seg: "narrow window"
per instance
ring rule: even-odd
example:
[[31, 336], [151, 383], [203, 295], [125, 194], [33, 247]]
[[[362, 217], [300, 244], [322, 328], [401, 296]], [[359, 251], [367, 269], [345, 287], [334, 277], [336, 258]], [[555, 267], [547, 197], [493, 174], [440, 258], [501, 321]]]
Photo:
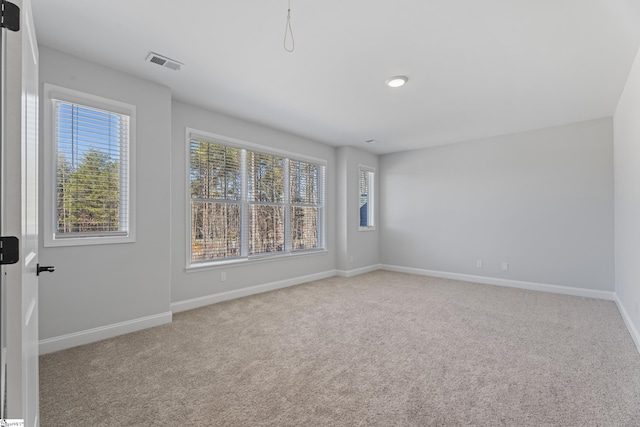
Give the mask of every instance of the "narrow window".
[[291, 160], [289, 171], [290, 175], [291, 211], [291, 239], [293, 251], [312, 249], [323, 247], [322, 236], [324, 235], [323, 228], [323, 210], [324, 204], [322, 186], [324, 179], [324, 168], [319, 165], [307, 162]]
[[249, 224], [249, 255], [285, 252], [285, 191], [284, 184], [285, 162], [284, 158], [268, 154], [253, 152], [248, 152], [247, 158], [248, 178]]
[[241, 228], [241, 199], [242, 195], [241, 182], [241, 154], [239, 149], [203, 141], [191, 140], [190, 153], [190, 186], [191, 208], [191, 262], [210, 260], [232, 258], [240, 256]]
[[370, 230], [374, 229], [375, 223], [374, 209], [375, 205], [375, 193], [374, 189], [375, 183], [375, 170], [372, 168], [364, 166], [359, 166], [359, 230]]

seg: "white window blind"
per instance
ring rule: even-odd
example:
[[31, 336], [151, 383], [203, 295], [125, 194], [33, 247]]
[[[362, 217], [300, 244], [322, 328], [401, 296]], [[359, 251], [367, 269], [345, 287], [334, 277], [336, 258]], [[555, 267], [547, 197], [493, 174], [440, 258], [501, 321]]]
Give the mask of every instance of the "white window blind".
[[285, 165], [285, 159], [274, 155], [249, 151], [247, 155], [249, 215], [249, 255], [279, 252], [285, 251], [285, 211], [284, 207], [285, 195], [284, 177]]
[[190, 137], [190, 156], [191, 252], [190, 259], [192, 264], [232, 259], [280, 255], [303, 250], [324, 249], [324, 165], [290, 159], [286, 156], [250, 150], [200, 138]]
[[191, 227], [192, 231], [191, 256], [191, 261], [199, 261], [224, 258], [240, 257], [242, 180], [241, 177], [241, 150], [234, 148], [192, 139], [190, 143], [190, 181], [191, 203]]
[[323, 226], [323, 208], [324, 204], [322, 187], [321, 186], [324, 181], [324, 168], [316, 164], [301, 161], [291, 160], [290, 165], [291, 222], [291, 231], [292, 251], [310, 249], [322, 246]]
[[103, 110], [61, 100], [53, 99], [55, 175], [55, 206], [56, 214], [54, 234], [56, 239], [80, 237], [125, 236], [129, 234], [129, 210], [130, 193], [129, 176], [130, 116]]

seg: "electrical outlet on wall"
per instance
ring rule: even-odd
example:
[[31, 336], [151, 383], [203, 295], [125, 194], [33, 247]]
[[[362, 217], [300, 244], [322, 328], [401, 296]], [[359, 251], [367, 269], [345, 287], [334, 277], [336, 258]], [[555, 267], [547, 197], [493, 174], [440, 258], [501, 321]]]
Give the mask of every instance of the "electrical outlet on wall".
[[481, 269], [482, 267], [483, 269], [483, 261], [481, 260], [477, 260], [476, 263], [476, 267]]
[[221, 272], [220, 275], [220, 281], [222, 282], [226, 281], [226, 272]]
[[350, 263], [354, 263], [354, 256], [350, 256]]
[[509, 268], [509, 264], [507, 262], [503, 262], [501, 267], [503, 271], [508, 271]]

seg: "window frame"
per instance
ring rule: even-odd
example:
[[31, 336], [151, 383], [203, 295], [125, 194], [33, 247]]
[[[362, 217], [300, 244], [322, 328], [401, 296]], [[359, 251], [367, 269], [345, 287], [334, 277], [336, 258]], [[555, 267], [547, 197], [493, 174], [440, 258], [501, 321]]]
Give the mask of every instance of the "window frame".
[[[375, 194], [376, 190], [376, 171], [374, 167], [361, 164], [358, 167], [357, 189], [358, 209], [357, 207], [358, 215], [358, 231], [376, 231], [376, 216], [375, 212], [376, 204], [376, 198]], [[360, 209], [361, 209], [360, 204], [360, 178], [362, 173], [369, 174], [369, 192], [367, 195], [367, 221], [369, 225], [365, 226], [361, 226]]]
[[[323, 254], [328, 253], [326, 235], [326, 218], [327, 214], [326, 199], [326, 178], [327, 160], [303, 155], [258, 144], [222, 135], [185, 127], [185, 225], [186, 229], [185, 238], [185, 271], [190, 272], [216, 268], [235, 264], [263, 262], [286, 258]], [[290, 217], [290, 213], [285, 213], [284, 229], [285, 241], [285, 251], [276, 252], [249, 254], [248, 242], [249, 230], [248, 216], [250, 206], [263, 203], [249, 200], [248, 195], [248, 178], [245, 170], [241, 171], [243, 177], [242, 188], [242, 195], [239, 202], [248, 209], [241, 209], [241, 230], [247, 237], [241, 239], [241, 256], [226, 258], [218, 260], [192, 261], [191, 242], [192, 229], [191, 224], [191, 215], [190, 148], [192, 139], [218, 144], [245, 150], [243, 166], [247, 156], [246, 151], [254, 151], [259, 153], [283, 157], [286, 163], [284, 184], [285, 188], [285, 200], [283, 204], [285, 212], [297, 205], [291, 201], [289, 184], [290, 161], [301, 161], [315, 164], [321, 167], [318, 185], [319, 198], [318, 241], [318, 248], [292, 250], [291, 241]]]
[[[44, 247], [57, 247], [111, 244], [131, 243], [136, 242], [136, 107], [130, 104], [99, 96], [51, 84], [45, 82], [43, 95], [44, 125], [44, 174], [45, 178], [44, 193]], [[129, 134], [127, 150], [128, 163], [127, 174], [128, 196], [127, 229], [126, 234], [119, 233], [99, 235], [78, 233], [74, 236], [56, 237], [57, 229], [57, 164], [55, 155], [57, 142], [55, 133], [56, 125], [55, 100], [102, 110], [112, 113], [129, 116]]]

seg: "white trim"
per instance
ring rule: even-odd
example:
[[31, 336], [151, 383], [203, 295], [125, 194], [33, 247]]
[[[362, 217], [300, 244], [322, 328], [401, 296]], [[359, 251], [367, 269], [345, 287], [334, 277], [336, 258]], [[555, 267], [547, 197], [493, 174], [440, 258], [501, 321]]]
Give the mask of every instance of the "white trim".
[[175, 313], [189, 310], [221, 302], [252, 295], [297, 285], [309, 282], [328, 278], [336, 276], [336, 270], [329, 270], [329, 271], [273, 282], [219, 293], [192, 299], [175, 302], [170, 305], [171, 311]]
[[[119, 101], [47, 83], [43, 84], [44, 131], [44, 174], [45, 178], [44, 199], [44, 238], [43, 243], [45, 247], [57, 247], [91, 245], [129, 243], [134, 243], [136, 239], [136, 143], [137, 133], [136, 106]], [[99, 236], [81, 235], [56, 238], [54, 233], [56, 217], [56, 179], [55, 136], [55, 117], [53, 109], [54, 99], [99, 109], [109, 112], [129, 116], [129, 137], [127, 146], [128, 178], [128, 205], [127, 232], [123, 235], [109, 235]]]
[[255, 286], [239, 289], [187, 300], [171, 303], [171, 311], [159, 314], [46, 339], [39, 341], [39, 354], [41, 355], [58, 351], [165, 324], [172, 323], [172, 313], [181, 312], [225, 301], [284, 288], [336, 276], [341, 277], [352, 277], [381, 269], [389, 271], [459, 280], [468, 282], [524, 289], [537, 291], [608, 300], [614, 301], [640, 354], [640, 333], [633, 323], [630, 317], [616, 293], [561, 286], [470, 275], [380, 264], [375, 264], [369, 266], [347, 271], [343, 270], [333, 270]]
[[[238, 139], [215, 134], [186, 127], [185, 150], [185, 225], [186, 229], [185, 240], [185, 271], [195, 271], [221, 267], [225, 265], [249, 262], [265, 259], [275, 259], [299, 254], [314, 253], [326, 253], [326, 197], [325, 193], [327, 160], [300, 155], [292, 152], [276, 149]], [[192, 204], [190, 183], [191, 159], [191, 140], [193, 140], [230, 147], [240, 150], [241, 156], [242, 191], [240, 200], [227, 201], [240, 205], [240, 217], [241, 230], [240, 255], [232, 258], [226, 258], [204, 262], [193, 262], [192, 257]], [[292, 246], [290, 225], [291, 221], [291, 208], [302, 205], [291, 201], [289, 184], [290, 160], [309, 163], [319, 168], [319, 180], [318, 185], [319, 199], [318, 204], [314, 205], [318, 210], [318, 247], [305, 250], [294, 250]], [[247, 152], [263, 153], [275, 156], [281, 156], [284, 160], [284, 190], [285, 196], [283, 202], [277, 203], [266, 203], [251, 201], [248, 197]], [[276, 205], [284, 208], [284, 251], [272, 253], [249, 255], [249, 213], [251, 206], [261, 204], [271, 206]]]
[[258, 144], [239, 139], [186, 127], [187, 139], [187, 145], [190, 145], [190, 139], [197, 139], [209, 142], [230, 146], [241, 149], [245, 149], [262, 153], [285, 157], [294, 160], [316, 163], [326, 167], [328, 163], [326, 159], [318, 158], [295, 153], [290, 151], [282, 150], [263, 145]]
[[35, 308], [36, 306], [36, 300], [37, 299], [33, 298], [28, 308], [25, 318], [25, 326], [28, 326], [29, 324]]
[[311, 249], [307, 250], [299, 250], [295, 252], [281, 253], [274, 255], [268, 254], [260, 256], [259, 255], [248, 257], [241, 257], [212, 262], [194, 263], [184, 269], [188, 273], [211, 270], [230, 267], [244, 267], [253, 264], [282, 260], [286, 260], [290, 257], [302, 257], [320, 255], [327, 255], [328, 251], [325, 249]]
[[615, 302], [618, 308], [630, 334], [634, 342], [639, 353], [640, 353], [640, 333], [634, 324], [631, 317], [626, 310], [623, 305], [617, 294], [615, 294]]
[[337, 270], [336, 275], [340, 277], [345, 277], [347, 278], [374, 271], [381, 269], [381, 265], [376, 264], [356, 269], [350, 270]]
[[41, 355], [58, 351], [106, 339], [156, 326], [167, 324], [172, 322], [172, 312], [168, 312], [144, 317], [82, 331], [42, 340], [39, 341], [39, 354]]
[[[4, 385], [6, 382], [7, 371], [6, 367], [7, 355], [7, 348], [2, 346], [1, 353], [2, 351], [0, 361], [2, 362], [0, 365], [0, 384]], [[1, 385], [0, 390], [0, 402], [5, 402], [6, 392], [5, 387]]]
[[129, 232], [127, 236], [111, 236], [107, 235], [96, 237], [84, 237], [80, 236], [76, 237], [68, 237], [62, 238], [46, 237], [51, 235], [45, 232], [46, 241], [44, 244], [45, 247], [57, 247], [80, 246], [96, 245], [115, 244], [135, 243], [135, 237], [133, 232]]
[[[184, 175], [185, 179], [184, 184], [184, 197], [185, 221], [183, 225], [185, 228], [185, 249], [184, 253], [185, 259], [185, 264], [186, 268], [189, 268], [191, 264], [192, 248], [192, 243], [191, 239], [192, 233], [191, 200], [190, 177], [190, 152], [191, 144], [190, 140], [192, 132], [192, 128], [186, 127], [185, 129], [184, 164], [185, 168]], [[244, 193], [244, 187], [243, 189], [243, 195]]]
[[[375, 231], [376, 227], [377, 219], [375, 214], [375, 210], [377, 202], [375, 193], [376, 189], [375, 180], [376, 182], [376, 168], [363, 164], [359, 164], [358, 169], [358, 192], [357, 190], [358, 198], [358, 231]], [[367, 196], [367, 219], [368, 223], [373, 225], [361, 226], [360, 223], [360, 209], [359, 205], [360, 199], [360, 174], [363, 172], [373, 175], [373, 180], [369, 180], [369, 192]]]
[[504, 279], [489, 277], [447, 272], [429, 270], [407, 267], [388, 265], [383, 264], [379, 267], [384, 270], [413, 274], [420, 275], [444, 278], [491, 285], [524, 289], [552, 293], [607, 300], [615, 301], [615, 292], [603, 291], [572, 287], [523, 281]]
[[283, 227], [284, 243], [284, 253], [292, 253], [292, 247], [291, 218], [293, 205], [291, 201], [290, 176], [291, 159], [285, 157], [283, 167], [284, 176], [283, 189], [283, 194], [284, 200], [288, 202], [288, 206], [285, 205], [285, 210]]

